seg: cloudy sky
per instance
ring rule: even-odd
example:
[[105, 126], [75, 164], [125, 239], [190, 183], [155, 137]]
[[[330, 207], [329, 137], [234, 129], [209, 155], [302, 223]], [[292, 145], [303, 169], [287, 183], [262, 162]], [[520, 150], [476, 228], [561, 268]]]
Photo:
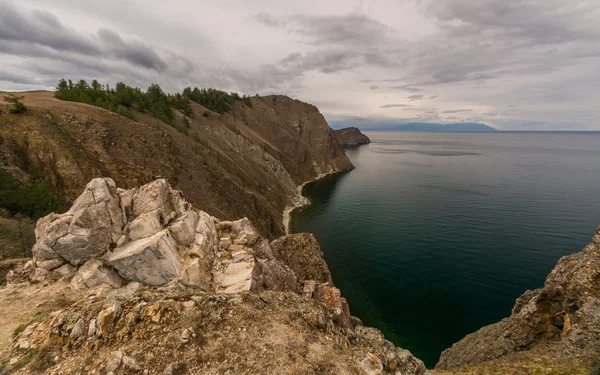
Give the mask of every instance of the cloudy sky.
[[119, 81], [144, 88], [155, 81], [168, 91], [180, 91], [187, 86], [212, 87], [252, 94], [280, 93], [317, 105], [332, 125], [357, 125], [362, 127], [403, 122], [483, 122], [501, 129], [530, 130], [600, 130], [600, 0], [367, 0], [363, 1], [329, 0], [290, 1], [286, 0], [110, 0], [96, 1], [66, 0], [0, 0], [0, 90], [52, 89], [60, 77], [90, 80], [94, 78], [111, 85]]

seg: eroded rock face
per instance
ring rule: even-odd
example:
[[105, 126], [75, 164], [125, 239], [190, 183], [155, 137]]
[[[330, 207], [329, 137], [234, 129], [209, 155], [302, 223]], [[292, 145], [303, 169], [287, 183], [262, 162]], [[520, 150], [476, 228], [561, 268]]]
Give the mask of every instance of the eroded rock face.
[[235, 293], [248, 290], [255, 291], [265, 290], [298, 291], [299, 285], [294, 272], [275, 256], [268, 242], [263, 239], [248, 219], [221, 222], [189, 204], [180, 192], [172, 190], [165, 180], [157, 180], [141, 187], [129, 190], [118, 189], [110, 178], [98, 178], [91, 181], [67, 213], [61, 215], [51, 214], [39, 220], [36, 229], [37, 241], [33, 250], [35, 265], [31, 273], [32, 280], [41, 281], [66, 264], [78, 268], [71, 285], [76, 288], [118, 288], [130, 282], [153, 286], [173, 285], [223, 293]]
[[284, 236], [272, 242], [271, 246], [275, 252], [278, 258], [285, 262], [294, 272], [300, 280], [312, 280], [333, 285], [330, 272], [323, 258], [323, 254], [318, 243], [313, 235], [308, 233], [298, 233]]
[[546, 280], [543, 288], [527, 292], [518, 298], [510, 316], [495, 324], [485, 327], [474, 333], [469, 335], [442, 353], [440, 360], [436, 367], [442, 369], [466, 366], [501, 357], [523, 350], [529, 350], [538, 346], [544, 346], [544, 352], [560, 356], [597, 356], [600, 352], [600, 285], [600, 226], [591, 243], [581, 252], [561, 258]]

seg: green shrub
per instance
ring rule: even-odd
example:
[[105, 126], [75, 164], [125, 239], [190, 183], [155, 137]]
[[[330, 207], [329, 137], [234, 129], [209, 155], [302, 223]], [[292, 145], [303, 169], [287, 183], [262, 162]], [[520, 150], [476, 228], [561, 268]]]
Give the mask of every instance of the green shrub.
[[13, 94], [11, 94], [7, 96], [4, 96], [4, 100], [12, 104], [13, 104], [13, 108], [10, 109], [10, 113], [16, 114], [20, 114], [24, 113], [28, 110], [26, 106], [20, 101], [25, 98], [22, 96], [18, 97]]

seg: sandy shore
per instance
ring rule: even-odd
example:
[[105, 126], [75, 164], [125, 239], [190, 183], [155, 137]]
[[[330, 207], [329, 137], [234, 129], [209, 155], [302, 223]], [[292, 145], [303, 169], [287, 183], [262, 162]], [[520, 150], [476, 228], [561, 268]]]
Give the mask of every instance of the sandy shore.
[[302, 195], [302, 190], [305, 185], [318, 180], [327, 176], [338, 172], [329, 172], [327, 173], [321, 173], [316, 177], [301, 184], [297, 186], [297, 193], [294, 204], [288, 206], [284, 209], [283, 214], [282, 222], [285, 229], [285, 233], [289, 235], [290, 231], [289, 225], [291, 217], [291, 213], [296, 209], [310, 204], [310, 200]]

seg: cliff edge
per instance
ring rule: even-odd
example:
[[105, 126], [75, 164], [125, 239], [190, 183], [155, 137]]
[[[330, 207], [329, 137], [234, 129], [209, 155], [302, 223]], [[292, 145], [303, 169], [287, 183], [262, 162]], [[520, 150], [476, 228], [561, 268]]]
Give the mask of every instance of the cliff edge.
[[376, 329], [363, 326], [360, 320], [351, 316], [347, 302], [333, 284], [317, 242], [311, 234], [296, 234], [283, 237], [271, 243], [260, 235], [249, 220], [222, 221], [197, 209], [162, 179], [129, 190], [119, 189], [110, 178], [95, 178], [89, 184], [66, 213], [49, 215], [37, 221], [34, 259], [7, 274], [9, 285], [0, 289], [0, 371], [23, 374], [73, 374], [90, 373], [113, 374], [299, 374], [320, 373], [343, 374], [426, 374], [425, 365], [407, 351], [393, 345]]
[[537, 361], [543, 366], [544, 361], [569, 365], [571, 369], [565, 372], [550, 372], [552, 365], [547, 365], [547, 373], [584, 374], [600, 357], [600, 226], [590, 243], [581, 252], [561, 258], [546, 280], [543, 288], [528, 291], [518, 298], [510, 316], [495, 324], [487, 326], [474, 333], [469, 335], [442, 353], [436, 369], [447, 370], [473, 367], [488, 368], [504, 363], [506, 370], [510, 367], [514, 368], [516, 363], [529, 363], [529, 366]]

